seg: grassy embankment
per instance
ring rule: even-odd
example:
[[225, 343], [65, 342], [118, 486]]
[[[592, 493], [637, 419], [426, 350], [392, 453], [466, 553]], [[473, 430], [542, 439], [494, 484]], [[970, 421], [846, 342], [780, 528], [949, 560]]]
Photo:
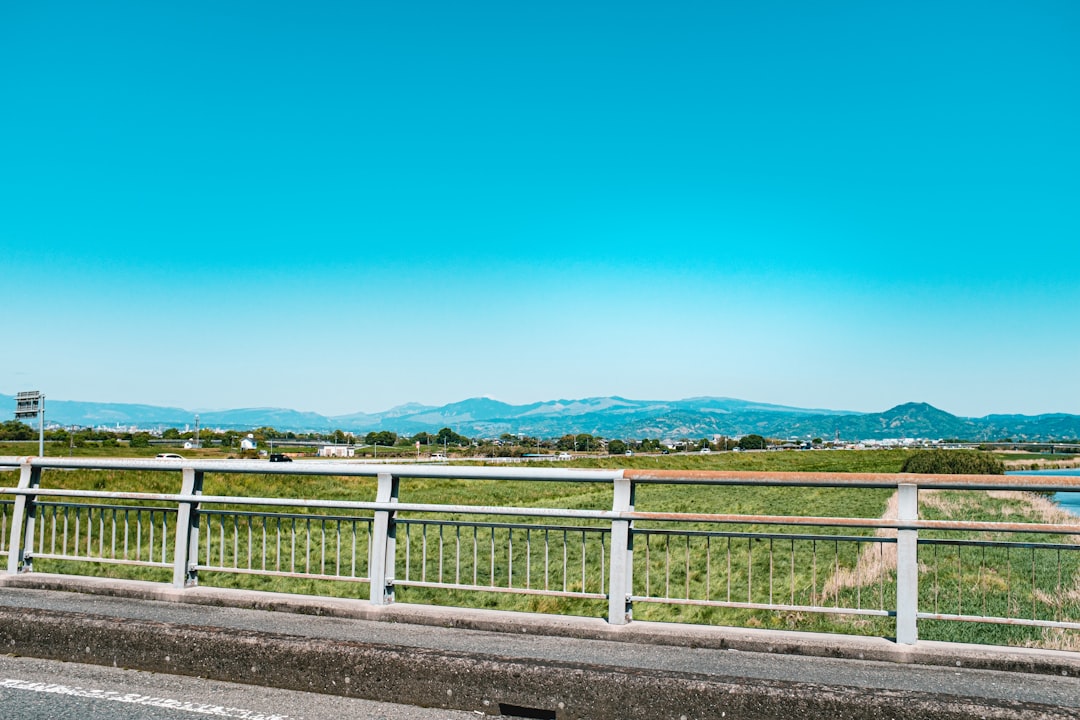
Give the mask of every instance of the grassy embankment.
[[[726, 539], [711, 539], [706, 564], [705, 539], [682, 534], [667, 539], [655, 536], [635, 546], [635, 592], [644, 592], [644, 575], [649, 574], [651, 595], [704, 597], [725, 599], [767, 602], [771, 588], [775, 602], [890, 608], [894, 602], [895, 554], [890, 544], [783, 540], [763, 540], [731, 539], [731, 573]], [[943, 612], [1030, 613], [1033, 603], [1037, 617], [1080, 619], [1080, 575], [1075, 552], [963, 549], [958, 560], [955, 547], [924, 547], [921, 552], [921, 610]], [[891, 492], [875, 490], [670, 486], [649, 485], [638, 488], [637, 509], [662, 512], [707, 512], [753, 514], [878, 517], [887, 513]], [[579, 460], [575, 466], [686, 469], [857, 472], [897, 472], [906, 457], [905, 450], [720, 454], [685, 456], [638, 456]], [[509, 505], [605, 509], [611, 504], [609, 485], [546, 483], [404, 480], [402, 501], [487, 505]], [[633, 611], [638, 619], [891, 635], [892, 619], [810, 613], [753, 611], [688, 605], [639, 603]], [[374, 481], [365, 479], [209, 474], [204, 491], [214, 494], [365, 500], [374, 499]], [[1052, 518], [1053, 507], [1042, 498], [1025, 494], [941, 492], [921, 492], [921, 515], [937, 519], [994, 519], [1044, 521]], [[603, 616], [607, 605], [601, 601], [399, 587], [398, 601]], [[1009, 644], [1033, 644], [1077, 648], [1076, 631], [1047, 632], [1039, 629], [984, 624], [922, 621], [919, 628], [923, 638]], [[180, 474], [74, 471], [46, 473], [46, 486], [139, 491], [176, 491]], [[203, 572], [201, 584], [366, 598], [367, 584]], [[119, 566], [92, 569], [95, 573], [168, 581], [169, 572]], [[529, 579], [534, 587], [544, 585], [542, 549], [534, 539]], [[492, 560], [486, 549], [491, 536], [480, 533], [478, 567], [481, 585], [487, 580]], [[513, 558], [515, 585], [521, 582], [526, 565], [524, 541], [515, 535]], [[580, 550], [570, 539], [567, 562], [576, 571], [568, 586], [581, 587]], [[504, 582], [508, 563], [501, 535], [494, 559], [497, 582]], [[431, 534], [427, 570], [429, 579], [438, 576], [437, 534]], [[34, 567], [41, 571], [87, 572], [74, 564], [40, 561]], [[586, 561], [586, 583], [591, 591], [599, 585], [600, 563]], [[462, 551], [462, 577], [472, 579], [471, 534]], [[411, 577], [418, 577], [421, 536], [414, 533]], [[453, 537], [446, 535], [443, 555], [448, 573], [455, 553]], [[366, 564], [366, 536], [360, 532], [357, 554], [361, 571]], [[248, 551], [243, 538], [236, 549], [238, 565], [246, 566]], [[221, 457], [220, 450], [184, 451], [188, 456]], [[724, 531], [775, 530], [726, 526]], [[306, 523], [299, 524], [300, 544], [305, 543]], [[562, 546], [552, 547], [561, 569]], [[226, 537], [227, 562], [233, 554], [230, 538]], [[687, 542], [691, 544], [689, 571], [685, 562]], [[673, 527], [655, 523], [638, 529]], [[562, 576], [546, 578], [557, 587]], [[679, 525], [682, 530], [706, 529]]]

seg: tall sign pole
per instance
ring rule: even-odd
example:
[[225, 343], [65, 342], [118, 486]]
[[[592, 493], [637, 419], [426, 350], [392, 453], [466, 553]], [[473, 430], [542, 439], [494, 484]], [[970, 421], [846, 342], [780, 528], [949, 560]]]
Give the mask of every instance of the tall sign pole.
[[16, 397], [16, 404], [15, 419], [31, 418], [37, 416], [39, 427], [39, 456], [44, 457], [43, 444], [43, 421], [45, 408], [44, 405], [45, 395], [38, 391], [28, 391], [24, 392], [19, 392]]

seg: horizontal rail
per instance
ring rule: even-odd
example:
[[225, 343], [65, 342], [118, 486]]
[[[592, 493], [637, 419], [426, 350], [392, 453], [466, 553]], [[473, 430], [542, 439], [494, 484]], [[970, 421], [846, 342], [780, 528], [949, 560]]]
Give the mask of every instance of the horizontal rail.
[[920, 612], [916, 615], [920, 619], [968, 622], [1034, 627], [1041, 627], [1065, 629], [1075, 629], [1080, 630], [1080, 622], [1065, 622], [1045, 620], [1034, 620], [1022, 618], [1005, 618], [989, 616], [984, 616], [949, 614], [942, 614]]
[[925, 474], [727, 471], [657, 470], [633, 469], [515, 468], [475, 465], [397, 465], [354, 462], [309, 460], [290, 463], [273, 463], [263, 460], [176, 460], [121, 458], [71, 458], [24, 456], [0, 456], [0, 467], [17, 468], [25, 465], [33, 468], [179, 471], [186, 469], [212, 473], [376, 477], [382, 473], [404, 478], [483, 480], [518, 480], [603, 483], [623, 479], [642, 484], [682, 484], [890, 488], [909, 483], [928, 489], [967, 489], [982, 490], [1005, 489], [1044, 491], [1080, 492], [1080, 476], [1043, 474], [1037, 475], [943, 475]]
[[747, 610], [761, 610], [791, 612], [808, 612], [834, 614], [891, 617], [895, 616], [895, 611], [860, 608], [854, 608], [812, 605], [795, 605], [776, 603], [756, 603], [733, 601], [726, 601], [674, 598], [655, 596], [635, 596], [631, 597], [634, 602], [643, 602], [695, 606], [717, 607]]
[[67, 490], [36, 488], [0, 488], [0, 494], [48, 497], [76, 497], [118, 500], [167, 501], [188, 503], [246, 505], [453, 514], [572, 518], [576, 519], [664, 521], [686, 523], [719, 523], [749, 525], [772, 525], [857, 528], [895, 530], [992, 531], [1080, 535], [1080, 524], [1015, 523], [995, 522], [916, 520], [905, 521], [874, 518], [811, 517], [801, 516], [720, 514], [712, 513], [677, 513], [634, 511], [558, 509], [546, 508], [362, 501], [333, 501], [251, 497]]

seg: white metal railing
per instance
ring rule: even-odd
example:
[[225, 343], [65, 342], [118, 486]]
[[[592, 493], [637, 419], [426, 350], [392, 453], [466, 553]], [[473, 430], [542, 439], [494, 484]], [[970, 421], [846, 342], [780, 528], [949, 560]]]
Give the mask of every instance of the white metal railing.
[[[1017, 490], [1080, 490], [1080, 477], [926, 476], [886, 474], [762, 473], [355, 464], [338, 462], [301, 462], [284, 466], [256, 461], [201, 461], [0, 457], [0, 468], [18, 468], [18, 485], [0, 488], [0, 551], [7, 556], [8, 573], [32, 572], [34, 559], [172, 569], [174, 587], [195, 585], [201, 572], [368, 583], [370, 603], [393, 603], [396, 588], [509, 593], [607, 601], [609, 623], [629, 623], [635, 603], [892, 617], [899, 643], [916, 643], [919, 619], [970, 621], [1080, 629], [1080, 602], [1073, 600], [1080, 574], [1079, 523], [938, 521], [919, 518], [918, 489]], [[897, 491], [896, 518], [820, 517], [649, 511], [635, 506], [636, 490], [645, 485], [671, 485], [883, 488]], [[610, 510], [402, 502], [401, 478], [475, 479], [601, 483], [611, 487]], [[202, 493], [206, 473], [313, 475], [376, 478], [373, 502], [211, 495]], [[175, 472], [182, 482], [178, 493], [144, 493], [42, 487], [43, 470], [67, 468]]]

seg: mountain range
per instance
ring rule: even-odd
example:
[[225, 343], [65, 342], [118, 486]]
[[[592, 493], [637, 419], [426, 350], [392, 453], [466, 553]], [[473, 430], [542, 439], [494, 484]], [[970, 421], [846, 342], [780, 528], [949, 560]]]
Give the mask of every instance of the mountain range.
[[[342, 430], [359, 434], [382, 429], [408, 435], [447, 427], [471, 437], [496, 437], [506, 432], [548, 438], [570, 433], [589, 433], [603, 437], [672, 439], [755, 433], [771, 437], [866, 439], [907, 438], [956, 438], [974, 441], [1009, 439], [1020, 441], [1074, 440], [1080, 437], [1080, 415], [1063, 414], [1023, 415], [990, 415], [979, 418], [959, 417], [924, 403], [906, 403], [880, 413], [800, 408], [727, 398], [701, 397], [672, 401], [633, 400], [619, 397], [601, 397], [512, 405], [481, 396], [438, 407], [410, 403], [382, 412], [330, 416], [281, 408], [249, 408], [198, 412], [202, 427], [244, 430], [267, 426], [295, 432]], [[60, 400], [47, 400], [46, 422], [64, 425], [97, 426], [136, 426], [144, 429], [193, 426], [196, 411], [173, 407]], [[14, 396], [0, 394], [0, 412], [14, 413]]]

